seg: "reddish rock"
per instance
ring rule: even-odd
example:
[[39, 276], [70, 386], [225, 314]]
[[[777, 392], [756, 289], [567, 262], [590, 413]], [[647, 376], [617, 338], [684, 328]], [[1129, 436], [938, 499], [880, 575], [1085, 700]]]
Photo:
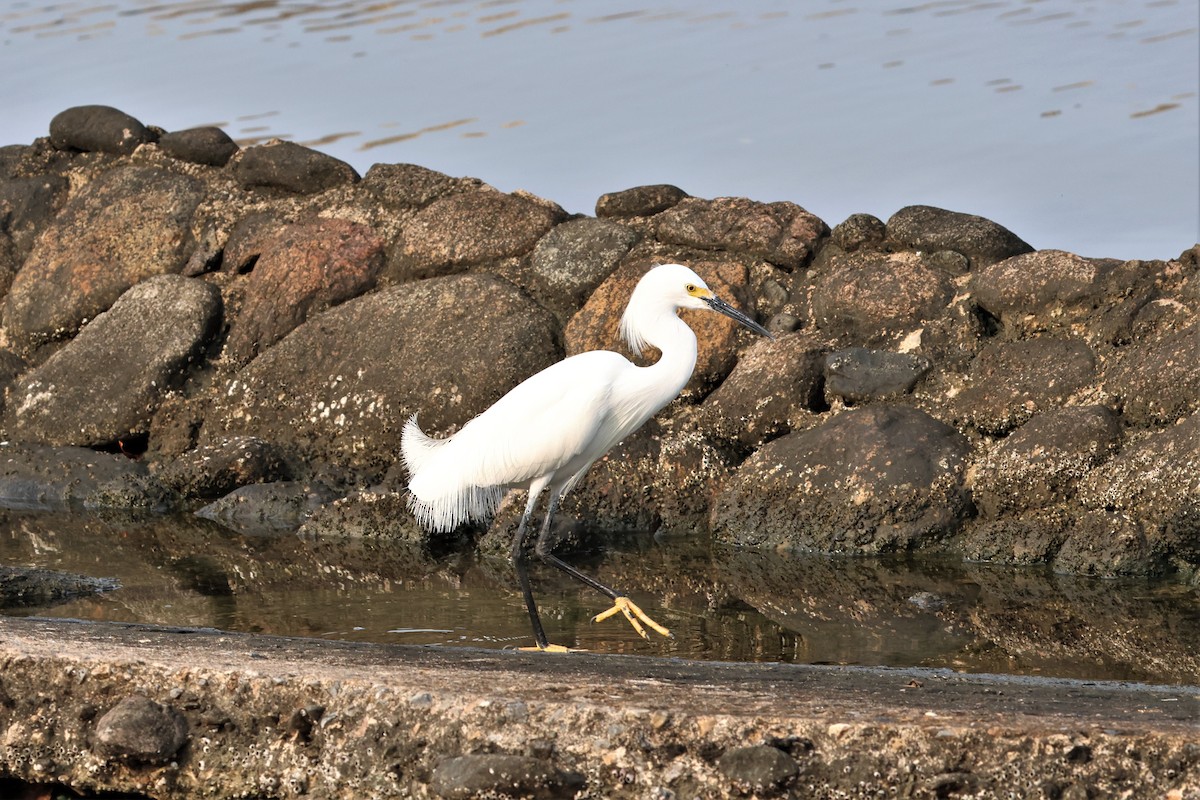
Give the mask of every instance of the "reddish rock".
[[339, 219], [315, 219], [287, 226], [262, 243], [262, 252], [246, 280], [244, 299], [237, 317], [232, 324], [226, 346], [226, 354], [236, 362], [244, 363], [276, 342], [310, 316], [358, 295], [373, 287], [384, 260], [384, 242], [366, 226]]

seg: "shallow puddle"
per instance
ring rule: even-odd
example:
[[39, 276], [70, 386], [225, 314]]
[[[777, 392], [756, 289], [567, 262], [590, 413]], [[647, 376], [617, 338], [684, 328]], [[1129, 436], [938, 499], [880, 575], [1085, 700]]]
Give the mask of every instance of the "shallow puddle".
[[[549, 568], [534, 567], [535, 588], [550, 641], [593, 651], [707, 659], [807, 663], [945, 667], [960, 671], [1180, 683], [1200, 681], [1200, 591], [1177, 584], [1068, 578], [1037, 569], [1000, 568], [939, 560], [836, 558], [716, 549], [694, 537], [633, 534], [619, 537], [599, 554], [576, 554], [568, 560], [608, 583], [627, 590], [646, 612], [673, 630], [674, 639], [641, 640], [619, 617], [596, 624], [590, 618], [607, 606], [603, 597]], [[425, 645], [500, 648], [530, 645], [529, 621], [509, 563], [454, 554], [436, 560], [400, 543], [368, 539], [305, 539], [293, 533], [246, 535], [191, 517], [150, 519], [9, 512], [0, 513], [0, 563], [7, 566], [36, 567], [118, 580], [121, 588], [46, 605], [5, 609], [3, 613], [203, 627], [294, 636]]]

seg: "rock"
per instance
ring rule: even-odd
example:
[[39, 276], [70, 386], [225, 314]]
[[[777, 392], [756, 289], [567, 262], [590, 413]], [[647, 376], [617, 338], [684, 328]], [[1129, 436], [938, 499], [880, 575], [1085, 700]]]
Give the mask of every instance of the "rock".
[[172, 157], [193, 163], [217, 167], [224, 167], [240, 148], [220, 127], [206, 126], [163, 134], [158, 141], [159, 148]]
[[981, 520], [967, 529], [957, 547], [966, 561], [987, 562], [1019, 566], [1043, 565], [1051, 562], [1067, 538], [1074, 523], [1074, 515], [1062, 504], [1049, 509], [1040, 509], [1015, 517]]
[[298, 529], [325, 504], [334, 499], [333, 493], [322, 487], [297, 481], [275, 481], [244, 485], [196, 511], [197, 516], [217, 522], [227, 528], [243, 533], [265, 533]]
[[[381, 487], [374, 487], [340, 498], [332, 499], [313, 509], [310, 517], [302, 522], [299, 531], [300, 536], [378, 539], [393, 544], [399, 543], [437, 552], [444, 551], [448, 545], [460, 543], [459, 534], [430, 532], [418, 525], [408, 506], [404, 490], [394, 491]], [[398, 461], [395, 471], [400, 469]]]
[[280, 450], [273, 445], [257, 437], [242, 437], [226, 438], [202, 445], [169, 463], [156, 473], [161, 482], [185, 497], [210, 499], [224, 496], [240, 487], [252, 484], [286, 480], [292, 478], [292, 471]]
[[38, 235], [49, 225], [66, 201], [69, 191], [69, 183], [66, 178], [56, 175], [41, 176], [0, 181], [0, 231], [10, 236], [18, 264], [28, 256]]
[[926, 206], [916, 205], [900, 209], [887, 222], [887, 240], [895, 248], [929, 251], [953, 250], [967, 257], [973, 271], [1009, 257], [1032, 251], [1032, 247], [1004, 227], [983, 217]]
[[1035, 413], [1063, 405], [1076, 393], [1093, 384], [1095, 377], [1095, 356], [1087, 344], [1078, 340], [1046, 338], [1015, 342], [993, 341], [986, 344], [967, 371], [969, 385], [950, 402], [959, 417], [982, 432], [994, 435], [1003, 435], [1030, 419]]
[[658, 239], [667, 243], [712, 250], [723, 250], [755, 256], [788, 270], [803, 267], [829, 233], [828, 225], [793, 202], [760, 203], [743, 198], [719, 198], [712, 200], [685, 198], [656, 218]]
[[[613, 350], [633, 359], [637, 363], [652, 363], [659, 354], [651, 348], [639, 358], [634, 355], [619, 334], [619, 323], [634, 287], [651, 265], [639, 259], [624, 264], [599, 286], [580, 310], [568, 322], [564, 334], [567, 355], [598, 349]], [[695, 371], [684, 391], [685, 396], [704, 395], [730, 372], [736, 360], [735, 345], [742, 327], [732, 320], [707, 310], [685, 310], [679, 314], [697, 335], [699, 354]], [[748, 293], [749, 274], [741, 264], [707, 261], [688, 264], [715, 293], [732, 304], [746, 310], [741, 298]]]
[[236, 363], [245, 363], [272, 345], [310, 316], [359, 295], [373, 287], [384, 261], [384, 242], [366, 226], [340, 219], [320, 218], [284, 227], [261, 245], [261, 254], [245, 282], [243, 304], [231, 324], [225, 354]]
[[434, 768], [431, 784], [433, 795], [449, 800], [465, 800], [469, 798], [492, 797], [572, 798], [584, 787], [584, 778], [576, 773], [562, 772], [546, 762], [532, 757], [496, 754], [477, 754], [460, 756], [444, 760]]
[[368, 170], [359, 187], [369, 192], [384, 204], [401, 209], [422, 208], [439, 198], [455, 192], [482, 188], [482, 181], [469, 178], [454, 178], [439, 172], [413, 164], [375, 164]]
[[280, 232], [287, 224], [280, 216], [270, 211], [247, 214], [236, 221], [230, 231], [222, 253], [221, 270], [228, 273], [243, 274], [251, 271], [266, 248], [275, 243]]
[[0, 414], [3, 413], [5, 399], [10, 395], [10, 388], [17, 378], [28, 369], [28, 363], [19, 355], [9, 350], [0, 348]]
[[388, 270], [394, 280], [407, 280], [460, 272], [469, 267], [525, 254], [559, 221], [559, 216], [550, 209], [522, 198], [488, 189], [452, 194], [439, 198], [418, 212], [404, 225], [402, 246]]
[[717, 767], [740, 790], [749, 794], [757, 794], [770, 793], [782, 788], [799, 774], [799, 765], [795, 760], [777, 748], [766, 745], [733, 748], [723, 753], [717, 761]]
[[1036, 415], [1001, 442], [973, 467], [973, 488], [976, 505], [985, 516], [994, 517], [1043, 507], [1073, 496], [1078, 483], [1094, 467], [1110, 456], [1117, 448], [1121, 435], [1120, 424], [1112, 412], [1101, 405], [1052, 409]]
[[195, 179], [148, 167], [132, 166], [113, 169], [81, 189], [38, 239], [5, 300], [4, 319], [10, 339], [24, 349], [73, 334], [87, 320], [107, 309], [130, 287], [152, 276], [180, 272], [193, 245], [189, 222], [203, 195], [203, 185]]
[[400, 430], [409, 416], [419, 411], [422, 426], [430, 433], [443, 435], [481, 412], [520, 381], [559, 359], [558, 332], [552, 316], [512, 284], [492, 276], [481, 274], [449, 277], [385, 288], [317, 314], [249, 364], [228, 383], [206, 420], [201, 439], [208, 441], [230, 434], [250, 435], [293, 446], [310, 458], [356, 468], [383, 470], [399, 457]]
[[963, 482], [969, 445], [961, 434], [920, 411], [905, 407], [870, 406], [839, 413], [816, 428], [772, 441], [747, 459], [735, 472], [715, 500], [711, 516], [713, 532], [718, 541], [753, 547], [783, 547], [824, 552], [875, 553], [916, 549], [953, 533], [972, 509]]
[[174, 508], [179, 499], [149, 475], [146, 466], [122, 456], [83, 448], [4, 443], [0, 445], [0, 505], [7, 508], [48, 511], [112, 508], [127, 508], [162, 512]]
[[198, 280], [169, 275], [152, 278], [127, 291], [114, 305], [83, 328], [77, 337], [39, 366], [22, 376], [13, 387], [4, 419], [10, 436], [55, 445], [108, 446], [126, 437], [148, 433], [150, 419], [167, 390], [181, 382], [219, 326], [221, 306], [218, 291]]
[[888, 254], [862, 251], [855, 254], [835, 257], [830, 261], [829, 270], [817, 279], [812, 296], [812, 314], [817, 326], [831, 335], [847, 335], [862, 343], [880, 343], [896, 337], [943, 313], [954, 294], [954, 286], [949, 276], [928, 264], [921, 253]]
[[887, 230], [885, 224], [874, 215], [860, 213], [849, 216], [846, 220], [834, 227], [831, 233], [831, 243], [846, 253], [864, 249], [881, 249], [885, 239]]
[[979, 305], [1010, 328], [1017, 331], [1027, 330], [1031, 327], [1027, 317], [1045, 317], [1061, 315], [1063, 311], [1096, 298], [1102, 292], [1102, 280], [1112, 267], [1105, 262], [1088, 259], [1066, 252], [1054, 250], [1042, 250], [1015, 256], [996, 262], [976, 271], [972, 276], [969, 288]]
[[538, 294], [543, 296], [548, 308], [565, 317], [577, 310], [583, 302], [617, 267], [640, 237], [636, 231], [619, 224], [591, 218], [582, 218], [557, 225], [538, 242], [532, 254], [530, 270], [537, 283]]
[[1105, 511], [1084, 513], [1072, 525], [1070, 532], [1054, 560], [1054, 569], [1058, 572], [1109, 578], [1124, 576], [1150, 576], [1162, 572], [1164, 557], [1161, 539], [1157, 544], [1149, 541], [1142, 523], [1126, 516]]
[[1200, 409], [1200, 324], [1194, 323], [1181, 329], [1147, 341], [1138, 341], [1121, 350], [1104, 365], [1104, 385], [1120, 405], [1123, 417], [1137, 425], [1169, 424]]
[[157, 135], [133, 117], [115, 108], [101, 105], [85, 105], [68, 108], [56, 115], [50, 122], [50, 141], [56, 148], [126, 155], [131, 154], [139, 145], [156, 140]]
[[928, 359], [920, 355], [862, 348], [850, 348], [829, 353], [823, 360], [825, 398], [838, 398], [851, 403], [863, 403], [894, 398], [911, 392], [918, 381], [928, 372], [932, 365]]
[[1129, 441], [1119, 453], [1090, 472], [1079, 484], [1078, 497], [1084, 507], [1099, 512], [1115, 512], [1146, 524], [1154, 537], [1164, 537], [1171, 551], [1193, 564], [1200, 564], [1200, 413], [1195, 413], [1182, 422], [1159, 431], [1145, 433]]
[[157, 765], [169, 763], [185, 744], [188, 737], [188, 721], [174, 708], [156, 702], [137, 694], [127, 696], [97, 720], [95, 732], [95, 749], [106, 758], [124, 760], [136, 765]]
[[119, 581], [109, 578], [97, 578], [52, 570], [23, 567], [0, 566], [0, 608], [10, 608], [48, 606], [75, 598], [114, 590], [120, 587]]
[[681, 188], [667, 184], [660, 184], [636, 187], [602, 195], [597, 201], [595, 209], [596, 216], [601, 218], [626, 217], [649, 217], [673, 207], [689, 196]]
[[248, 148], [235, 165], [234, 172], [242, 187], [280, 189], [297, 194], [312, 194], [359, 181], [359, 174], [347, 163], [328, 155], [292, 142], [284, 141]]
[[809, 331], [782, 335], [775, 341], [759, 340], [742, 354], [732, 372], [704, 401], [703, 412], [707, 432], [725, 439], [737, 441], [747, 447], [756, 447], [769, 440], [790, 431], [793, 421], [807, 414], [824, 410], [822, 363], [830, 345], [827, 340]]

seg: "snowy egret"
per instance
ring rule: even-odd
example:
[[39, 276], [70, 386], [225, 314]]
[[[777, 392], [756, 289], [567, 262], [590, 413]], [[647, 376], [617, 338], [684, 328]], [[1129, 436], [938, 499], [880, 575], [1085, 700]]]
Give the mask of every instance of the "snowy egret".
[[662, 353], [651, 366], [639, 367], [616, 352], [599, 350], [577, 354], [553, 365], [525, 380], [447, 439], [432, 439], [421, 431], [415, 415], [406, 422], [402, 437], [403, 457], [410, 476], [409, 504], [420, 524], [432, 530], [448, 531], [465, 522], [489, 519], [508, 488], [527, 486], [530, 493], [512, 545], [512, 557], [532, 624], [537, 650], [566, 650], [547, 642], [529, 582], [523, 550], [526, 531], [542, 491], [549, 489], [548, 505], [535, 548], [536, 556], [610, 598], [614, 606], [592, 618], [597, 622], [621, 612], [639, 634], [648, 639], [644, 625], [668, 637], [671, 632], [651, 619], [627, 597], [553, 556], [549, 539], [550, 524], [563, 496], [580, 480], [592, 463], [637, 429], [680, 393], [692, 375], [697, 359], [697, 341], [692, 329], [677, 316], [679, 309], [711, 309], [763, 335], [772, 336], [764, 327], [714, 294], [693, 270], [678, 264], [664, 264], [650, 269], [636, 285], [620, 323], [621, 334], [636, 354], [651, 345]]

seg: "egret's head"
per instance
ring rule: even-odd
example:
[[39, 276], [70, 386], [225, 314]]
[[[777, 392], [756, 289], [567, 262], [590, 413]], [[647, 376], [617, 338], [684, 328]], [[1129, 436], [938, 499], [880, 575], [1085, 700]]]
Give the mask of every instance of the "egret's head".
[[674, 314], [679, 308], [704, 309], [716, 311], [763, 335], [773, 338], [768, 331], [748, 316], [717, 296], [693, 270], [680, 264], [665, 264], [654, 267], [641, 278], [635, 289], [622, 319], [621, 333], [634, 350], [640, 354], [646, 339], [641, 333], [641, 323], [657, 313], [668, 312]]

